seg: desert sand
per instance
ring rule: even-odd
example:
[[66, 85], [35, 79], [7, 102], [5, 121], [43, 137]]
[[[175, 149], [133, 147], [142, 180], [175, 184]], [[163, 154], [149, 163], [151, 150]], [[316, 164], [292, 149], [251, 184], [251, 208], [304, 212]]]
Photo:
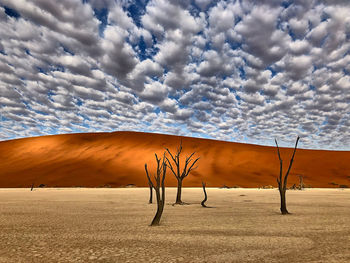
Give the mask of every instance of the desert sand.
[[[218, 187], [224, 185], [257, 188], [266, 185], [277, 185], [276, 178], [279, 172], [279, 163], [275, 147], [271, 147], [177, 136], [135, 132], [115, 132], [107, 133], [70, 134], [20, 139], [0, 142], [0, 187], [30, 187], [33, 183], [37, 186], [41, 184], [51, 187], [99, 187], [104, 186], [117, 187], [133, 184], [137, 186], [148, 186], [144, 168], [146, 162], [152, 171], [155, 165], [154, 152], [161, 156], [167, 146], [173, 153], [182, 139], [183, 143], [183, 158], [196, 150], [196, 157], [200, 157], [197, 168], [184, 181], [184, 186], [200, 187], [202, 179], [210, 187]], [[298, 175], [304, 175], [304, 184], [314, 187], [339, 187], [339, 185], [350, 185], [350, 152], [297, 149], [293, 166], [288, 181], [290, 186], [299, 181]], [[282, 148], [281, 152], [284, 164], [286, 170], [293, 148]], [[168, 173], [166, 181], [166, 186], [176, 186], [176, 178]]]
[[166, 204], [160, 226], [154, 227], [149, 226], [156, 209], [156, 204], [148, 204], [148, 188], [114, 188], [110, 189], [60, 188], [35, 189], [31, 192], [29, 188], [15, 189], [0, 189], [0, 261], [5, 263], [18, 262], [350, 262], [350, 189], [321, 189], [291, 190], [287, 191], [287, 205], [291, 215], [280, 215], [279, 210], [279, 195], [277, 189], [228, 189], [208, 188], [208, 205], [214, 208], [202, 208], [199, 204], [203, 197], [202, 189], [198, 188], [183, 188], [183, 199], [191, 205], [171, 206], [175, 198], [176, 188], [166, 188]]

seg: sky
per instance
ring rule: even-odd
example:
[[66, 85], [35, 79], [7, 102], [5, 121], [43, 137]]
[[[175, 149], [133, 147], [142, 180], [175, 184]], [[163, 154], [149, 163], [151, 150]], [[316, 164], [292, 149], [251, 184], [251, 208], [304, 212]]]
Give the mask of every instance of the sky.
[[294, 146], [296, 136], [301, 136], [299, 147], [313, 149], [350, 150], [350, 1], [328, 0], [264, 0], [228, 1], [188, 0], [171, 1], [157, 0], [120, 1], [108, 0], [62, 0], [58, 1], [36, 0], [0, 0], [0, 140], [55, 134], [95, 132], [130, 131], [152, 132], [274, 146], [274, 137], [284, 146]]

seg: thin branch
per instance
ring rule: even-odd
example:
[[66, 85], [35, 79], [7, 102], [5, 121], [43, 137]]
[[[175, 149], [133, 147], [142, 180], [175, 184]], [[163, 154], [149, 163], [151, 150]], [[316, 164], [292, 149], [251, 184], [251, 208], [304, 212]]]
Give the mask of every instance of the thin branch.
[[280, 153], [279, 147], [276, 138], [275, 141], [277, 147], [278, 157], [280, 161], [280, 171], [279, 182], [279, 186], [283, 185], [282, 184], [281, 181], [282, 183], [282, 174], [283, 162], [281, 158]]
[[158, 160], [158, 157], [156, 153], [155, 152], [155, 157], [158, 164], [160, 160], [159, 158]]
[[187, 163], [196, 152], [193, 152], [190, 156], [186, 158], [186, 161]]
[[175, 157], [177, 161], [174, 163], [176, 164], [177, 178], [180, 178], [180, 154], [182, 149], [182, 145], [180, 151], [178, 151], [177, 155]]
[[284, 185], [283, 184], [284, 189], [286, 188], [286, 184], [289, 173], [293, 163], [296, 150], [298, 142], [300, 138], [299, 136], [298, 136], [296, 141], [292, 157], [291, 158], [289, 166], [287, 172], [285, 176]]
[[192, 157], [195, 153], [194, 151], [189, 157], [186, 157], [185, 164], [183, 171], [183, 174], [186, 173], [187, 168], [188, 164], [193, 160], [191, 159]]
[[179, 177], [178, 176], [174, 170], [172, 165], [167, 157], [165, 157], [166, 159], [167, 165], [170, 169], [174, 175], [175, 177]]
[[177, 156], [179, 156], [180, 155], [183, 148], [182, 145], [182, 139], [181, 139], [179, 148], [177, 150]]
[[199, 156], [198, 158], [196, 158], [192, 164], [190, 166], [187, 171], [184, 171], [184, 175], [183, 173], [182, 178], [183, 178], [187, 177], [190, 172], [196, 168], [198, 167], [193, 168], [193, 167], [200, 158]]
[[166, 150], [170, 155], [175, 164], [177, 164], [177, 162], [175, 158], [172, 154], [168, 148], [165, 148]]
[[156, 159], [157, 163], [157, 168], [156, 172], [157, 170], [157, 175], [156, 179], [157, 183], [157, 187], [159, 187], [160, 183], [160, 178], [159, 174], [160, 168], [160, 158], [159, 160], [157, 154], [155, 154]]
[[164, 181], [165, 179], [167, 166], [165, 162], [164, 163], [163, 170], [162, 185], [164, 185]]
[[150, 187], [151, 187], [155, 188], [152, 182], [148, 172], [147, 165], [146, 163], [145, 165], [145, 169], [148, 180]]

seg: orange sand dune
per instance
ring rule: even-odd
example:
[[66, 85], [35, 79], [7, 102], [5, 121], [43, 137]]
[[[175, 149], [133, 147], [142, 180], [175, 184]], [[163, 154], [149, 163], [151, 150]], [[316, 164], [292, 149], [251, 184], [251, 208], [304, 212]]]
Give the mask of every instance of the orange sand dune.
[[[133, 132], [106, 133], [70, 134], [38, 137], [13, 140], [0, 142], [0, 187], [30, 187], [34, 182], [36, 186], [43, 184], [53, 187], [90, 187], [109, 186], [116, 187], [131, 184], [138, 186], [148, 186], [144, 170], [144, 165], [146, 162], [153, 173], [155, 166], [154, 152], [162, 156], [165, 146], [174, 152], [181, 141], [183, 141], [183, 158], [196, 150], [196, 156], [200, 157], [197, 168], [184, 181], [184, 186], [201, 186], [201, 180], [206, 181], [208, 186], [223, 186], [260, 187], [266, 185], [277, 186], [276, 177], [279, 172], [279, 163], [275, 147], [271, 147], [168, 135]], [[340, 151], [307, 150], [297, 149], [296, 155], [288, 182], [291, 185], [298, 182], [298, 175], [304, 175], [304, 183], [313, 187], [334, 187], [331, 182], [343, 185], [350, 185], [350, 152]], [[284, 163], [284, 170], [288, 166], [292, 149], [286, 148], [281, 148], [281, 152]], [[166, 186], [176, 186], [176, 180], [169, 170], [166, 181]]]

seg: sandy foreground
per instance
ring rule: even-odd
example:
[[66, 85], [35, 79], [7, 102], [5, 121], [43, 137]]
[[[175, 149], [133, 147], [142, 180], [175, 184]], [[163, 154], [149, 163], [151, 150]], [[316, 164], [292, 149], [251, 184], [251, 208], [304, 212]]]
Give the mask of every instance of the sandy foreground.
[[287, 192], [287, 207], [292, 214], [283, 216], [279, 212], [279, 195], [277, 189], [229, 189], [207, 188], [208, 198], [207, 205], [214, 208], [201, 208], [200, 203], [203, 197], [202, 188], [183, 188], [183, 200], [191, 205], [172, 206], [176, 192], [175, 188], [166, 188], [166, 204], [160, 227], [149, 227], [157, 205], [148, 203], [149, 190], [145, 188], [119, 188], [115, 189], [95, 188], [49, 188], [43, 189], [0, 189], [0, 262], [185, 262], [350, 262], [350, 189], [307, 189], [303, 191], [291, 190]]

